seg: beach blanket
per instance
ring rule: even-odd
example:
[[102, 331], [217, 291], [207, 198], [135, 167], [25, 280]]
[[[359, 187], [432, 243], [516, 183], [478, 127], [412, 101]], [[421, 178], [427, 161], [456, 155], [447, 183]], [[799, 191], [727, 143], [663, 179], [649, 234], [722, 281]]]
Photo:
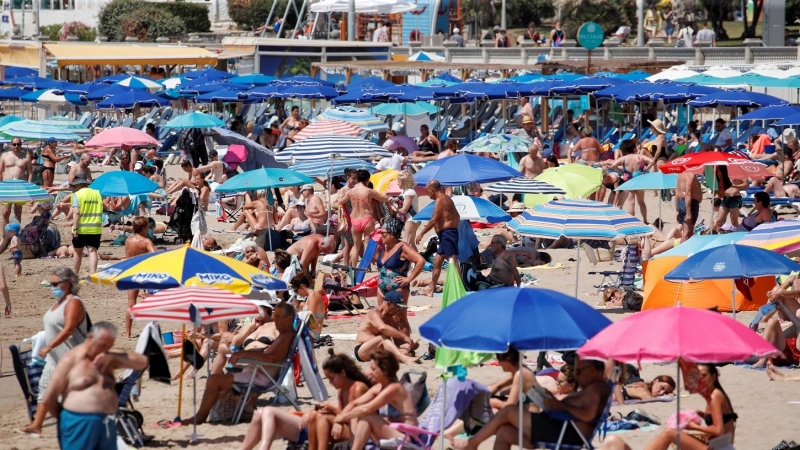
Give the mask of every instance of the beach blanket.
[[[630, 399], [625, 401], [623, 405], [630, 405], [647, 403], [662, 402], [672, 402], [676, 398], [673, 396], [661, 396], [648, 399]], [[612, 406], [620, 406], [617, 401], [612, 402]]]

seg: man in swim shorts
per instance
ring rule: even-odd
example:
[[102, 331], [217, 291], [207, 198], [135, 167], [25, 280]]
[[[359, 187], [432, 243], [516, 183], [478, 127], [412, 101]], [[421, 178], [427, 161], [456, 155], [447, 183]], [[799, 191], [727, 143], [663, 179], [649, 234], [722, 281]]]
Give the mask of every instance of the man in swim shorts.
[[410, 336], [410, 327], [404, 307], [402, 294], [395, 290], [386, 293], [382, 304], [376, 308], [372, 308], [362, 320], [357, 331], [356, 344], [354, 351], [354, 355], [357, 361], [364, 362], [369, 361], [369, 356], [374, 350], [383, 349], [395, 355], [402, 363], [408, 363], [416, 360], [412, 353], [420, 346]]
[[[702, 198], [702, 190], [695, 174], [687, 172], [682, 172], [678, 177], [676, 188], [676, 200], [677, 220], [682, 226], [681, 242], [684, 242], [692, 236], [694, 232], [694, 228], [698, 218], [700, 205]], [[687, 203], [689, 207], [687, 210]]]
[[[58, 418], [58, 438], [61, 449], [102, 450], [117, 448], [117, 438], [115, 418], [118, 408], [118, 395], [115, 388], [114, 370], [123, 369], [144, 370], [148, 364], [148, 359], [143, 355], [132, 352], [124, 353], [110, 351], [117, 336], [117, 331], [113, 324], [106, 322], [98, 322], [91, 328], [85, 341], [66, 353], [56, 366], [55, 370], [45, 393], [42, 406], [54, 417]], [[59, 405], [59, 396], [62, 401]]]
[[[435, 203], [431, 219], [416, 236], [416, 244], [419, 245], [423, 236], [432, 228], [436, 231], [439, 243], [434, 261], [430, 289], [421, 295], [433, 296], [441, 271], [444, 260], [456, 256], [458, 251], [460, 216], [451, 198], [445, 194], [439, 182], [433, 179], [426, 186], [426, 192]], [[449, 265], [457, 271], [458, 264]]]

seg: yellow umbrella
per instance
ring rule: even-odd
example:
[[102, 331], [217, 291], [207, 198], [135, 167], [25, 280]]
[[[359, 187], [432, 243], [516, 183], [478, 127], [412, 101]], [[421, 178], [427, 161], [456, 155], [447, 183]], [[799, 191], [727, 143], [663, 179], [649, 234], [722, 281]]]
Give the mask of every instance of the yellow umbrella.
[[581, 164], [575, 163], [547, 169], [534, 179], [546, 182], [565, 191], [567, 199], [581, 199], [585, 198], [598, 189], [602, 182], [602, 170], [594, 168]]
[[399, 177], [399, 171], [391, 169], [383, 171], [374, 173], [370, 178], [370, 180], [373, 184], [374, 189], [381, 193], [385, 193], [388, 189], [391, 182]]

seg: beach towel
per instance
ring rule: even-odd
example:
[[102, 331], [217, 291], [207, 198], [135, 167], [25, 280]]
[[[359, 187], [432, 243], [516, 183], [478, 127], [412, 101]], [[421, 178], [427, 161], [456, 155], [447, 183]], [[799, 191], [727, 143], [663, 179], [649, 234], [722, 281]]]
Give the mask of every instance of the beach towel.
[[[673, 396], [661, 396], [648, 399], [630, 399], [625, 401], [623, 405], [631, 405], [647, 403], [664, 402], [672, 402], [676, 398]], [[612, 406], [620, 406], [617, 401], [612, 402]]]

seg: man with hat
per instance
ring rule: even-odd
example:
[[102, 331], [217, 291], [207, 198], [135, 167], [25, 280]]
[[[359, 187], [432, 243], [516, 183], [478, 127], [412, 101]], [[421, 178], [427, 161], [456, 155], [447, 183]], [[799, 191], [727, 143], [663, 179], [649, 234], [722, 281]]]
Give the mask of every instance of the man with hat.
[[530, 140], [538, 144], [541, 148], [541, 143], [542, 137], [541, 133], [536, 126], [535, 121], [532, 116], [526, 115], [522, 115], [522, 128], [518, 129], [515, 133], [517, 135], [528, 140]]
[[79, 178], [71, 183], [73, 190], [72, 200], [73, 220], [72, 229], [72, 244], [75, 250], [74, 259], [74, 273], [79, 274], [82, 261], [84, 247], [88, 247], [90, 270], [90, 274], [97, 271], [98, 256], [97, 251], [100, 245], [102, 230], [103, 200], [99, 191], [88, 187], [91, 182], [86, 179]]
[[[28, 152], [23, 150], [21, 139], [17, 137], [13, 137], [11, 143], [11, 151], [3, 153], [0, 157], [0, 180], [6, 181], [16, 179], [32, 182], [33, 176], [32, 160]], [[9, 223], [12, 205], [5, 202], [2, 206], [2, 227]], [[17, 205], [13, 205], [15, 216], [19, 222], [22, 218], [22, 204]]]
[[314, 194], [314, 184], [306, 184], [301, 187], [301, 195], [306, 206], [305, 211], [306, 216], [310, 218], [313, 228], [324, 226], [328, 218], [327, 216], [327, 212], [321, 198], [315, 195]]
[[369, 361], [369, 356], [374, 350], [383, 349], [390, 352], [402, 363], [409, 363], [417, 361], [413, 354], [420, 344], [410, 337], [410, 327], [404, 307], [402, 294], [396, 290], [387, 292], [384, 296], [384, 302], [376, 308], [372, 308], [362, 320], [359, 326], [355, 343], [354, 354], [357, 361], [364, 362]]
[[450, 35], [450, 40], [454, 41], [457, 45], [455, 46], [460, 48], [465, 47], [464, 37], [460, 35], [460, 29], [456, 27], [453, 30], [451, 37]]

